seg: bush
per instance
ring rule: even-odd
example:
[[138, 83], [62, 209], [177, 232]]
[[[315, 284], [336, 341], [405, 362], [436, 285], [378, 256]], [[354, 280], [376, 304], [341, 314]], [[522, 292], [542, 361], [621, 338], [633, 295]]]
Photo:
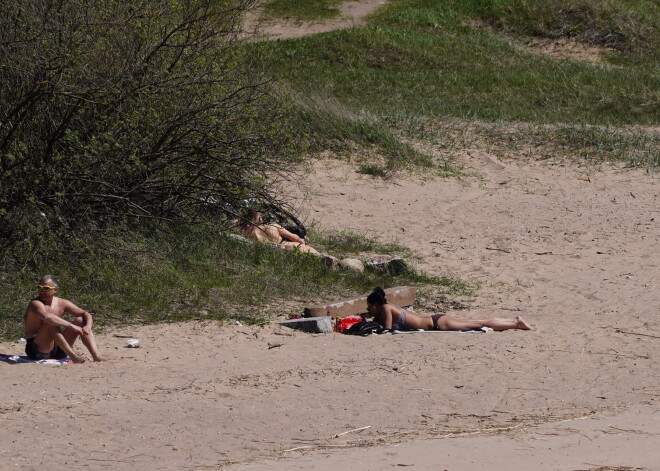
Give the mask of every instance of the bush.
[[66, 0], [27, 0], [7, 3], [0, 12], [0, 180], [0, 243], [6, 248], [23, 242], [32, 247], [45, 236], [69, 234], [85, 229], [132, 227], [136, 221], [198, 222], [213, 214], [234, 212], [246, 198], [272, 201], [274, 176], [284, 176], [299, 153], [288, 121], [289, 111], [268, 78], [253, 67], [253, 59], [241, 39], [242, 15], [256, 0], [143, 0], [139, 2]]

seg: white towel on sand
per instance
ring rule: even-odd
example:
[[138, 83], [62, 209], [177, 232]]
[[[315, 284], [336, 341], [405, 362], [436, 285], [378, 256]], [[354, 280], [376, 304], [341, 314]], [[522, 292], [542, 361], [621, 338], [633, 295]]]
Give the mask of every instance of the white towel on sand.
[[422, 330], [424, 329], [412, 330], [400, 331], [398, 330], [383, 332], [383, 334], [407, 334], [430, 333], [440, 334], [473, 333], [486, 333], [491, 331], [494, 329], [487, 327], [483, 327], [475, 330], [462, 331], [450, 330]]

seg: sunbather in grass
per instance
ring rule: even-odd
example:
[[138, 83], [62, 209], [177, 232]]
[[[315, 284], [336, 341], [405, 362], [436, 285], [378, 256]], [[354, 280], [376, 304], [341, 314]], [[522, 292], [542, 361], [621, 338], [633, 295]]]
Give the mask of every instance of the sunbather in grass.
[[320, 254], [314, 247], [306, 245], [305, 239], [289, 231], [277, 223], [265, 223], [260, 212], [252, 211], [248, 215], [249, 221], [239, 226], [240, 232], [247, 237], [254, 240], [265, 243], [272, 242], [290, 250], [298, 250], [305, 253]]

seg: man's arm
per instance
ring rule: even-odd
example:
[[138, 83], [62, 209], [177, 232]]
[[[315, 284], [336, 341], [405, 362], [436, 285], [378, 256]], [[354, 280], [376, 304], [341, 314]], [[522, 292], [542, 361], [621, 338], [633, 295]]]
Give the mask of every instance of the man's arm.
[[32, 301], [30, 307], [32, 311], [46, 323], [51, 326], [60, 327], [70, 328], [82, 335], [83, 329], [75, 325], [56, 315], [47, 312], [44, 306], [41, 302], [36, 301]]
[[64, 303], [64, 311], [69, 314], [73, 315], [75, 317], [82, 317], [83, 319], [82, 333], [85, 335], [91, 332], [93, 320], [91, 314], [87, 311], [77, 306], [70, 301], [66, 300], [62, 300]]

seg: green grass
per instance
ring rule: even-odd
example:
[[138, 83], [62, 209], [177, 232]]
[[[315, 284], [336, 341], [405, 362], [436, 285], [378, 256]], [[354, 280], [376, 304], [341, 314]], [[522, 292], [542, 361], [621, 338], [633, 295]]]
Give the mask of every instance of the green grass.
[[660, 3], [648, 0], [627, 0], [623, 2], [615, 0], [449, 0], [441, 2], [430, 0], [394, 0], [377, 12], [374, 16], [376, 24], [434, 31], [452, 30], [455, 25], [470, 20], [482, 20], [500, 32], [522, 37], [571, 38], [586, 44], [610, 47], [627, 56], [627, 64], [658, 67], [657, 60], [660, 54]]
[[554, 38], [572, 38], [587, 44], [609, 47], [616, 50], [620, 53], [611, 58], [615, 61], [625, 57], [625, 62], [642, 66], [651, 65], [658, 66], [657, 62], [660, 55], [660, 3], [647, 0], [628, 0], [624, 2], [613, 0], [598, 1], [584, 0], [537, 0], [533, 1], [511, 0], [502, 0], [490, 3], [489, 8], [482, 9], [481, 16], [500, 30], [520, 35]]
[[309, 244], [324, 252], [329, 253], [339, 257], [353, 257], [358, 254], [363, 253], [376, 253], [384, 255], [411, 256], [411, 249], [394, 242], [385, 243], [374, 238], [359, 234], [353, 231], [346, 231], [323, 233], [319, 233], [311, 230], [308, 236]]
[[331, 19], [339, 16], [340, 12], [339, 7], [343, 0], [306, 0], [302, 2], [295, 0], [270, 0], [264, 7], [264, 15], [272, 17], [290, 19], [294, 19], [300, 21], [310, 21]]
[[651, 125], [657, 123], [660, 113], [654, 105], [660, 102], [660, 78], [646, 70], [626, 70], [594, 66], [573, 61], [556, 61], [521, 50], [489, 33], [474, 28], [458, 29], [450, 34], [427, 34], [417, 31], [377, 27], [334, 32], [306, 38], [262, 44], [272, 66], [292, 88], [312, 93], [331, 95], [357, 116], [369, 115], [376, 124], [382, 119], [392, 121], [402, 114], [413, 114], [435, 118], [454, 117], [469, 119], [600, 124], [604, 125], [639, 124]]
[[[73, 301], [94, 314], [95, 324], [101, 327], [119, 324], [169, 322], [195, 319], [225, 319], [228, 314], [237, 315], [252, 322], [265, 322], [277, 314], [290, 314], [292, 309], [301, 312], [304, 306], [327, 300], [369, 292], [375, 286], [387, 287], [401, 285], [430, 286], [441, 294], [467, 292], [471, 288], [456, 279], [429, 277], [411, 270], [398, 277], [331, 269], [318, 257], [235, 240], [212, 228], [202, 226], [175, 230], [168, 234], [100, 238], [93, 241], [95, 248], [63, 250], [48, 257], [25, 264], [17, 262], [15, 257], [5, 256], [0, 281], [0, 338], [16, 338], [22, 335], [22, 319], [28, 300], [35, 296], [36, 281], [44, 274], [55, 274], [61, 286], [60, 295]], [[392, 246], [371, 241], [359, 244], [359, 250], [366, 249], [387, 253]]]
[[551, 158], [576, 161], [582, 163], [594, 163], [617, 161], [628, 167], [641, 167], [652, 169], [660, 169], [660, 130], [636, 126], [606, 126], [571, 124], [552, 124], [516, 123], [501, 121], [427, 120], [424, 124], [425, 133], [431, 136], [439, 136], [433, 139], [435, 146], [445, 153], [451, 154], [461, 149], [477, 147], [495, 155], [503, 157], [514, 155], [531, 158], [536, 160]]
[[357, 171], [358, 173], [368, 175], [375, 177], [385, 178], [387, 175], [387, 170], [381, 166], [377, 165], [369, 164], [360, 165]]
[[[626, 2], [620, 6], [614, 2], [577, 1], [544, 3], [537, 1], [465, 1], [395, 0], [372, 15], [368, 26], [295, 39], [266, 42], [257, 45], [268, 66], [303, 105], [302, 125], [319, 147], [336, 148], [337, 142], [371, 146], [378, 158], [385, 158], [387, 165], [359, 162], [361, 166], [377, 165], [388, 171], [422, 165], [451, 167], [451, 161], [440, 161], [412, 148], [409, 139], [430, 139], [446, 147], [455, 146], [450, 135], [430, 134], [424, 123], [456, 120], [501, 123], [567, 126], [587, 140], [604, 150], [598, 158], [617, 160], [622, 154], [604, 152], [611, 140], [606, 133], [598, 137], [592, 126], [615, 127], [631, 125], [656, 126], [660, 120], [660, 95], [659, 40], [650, 46], [637, 40], [637, 31], [643, 31], [652, 38], [659, 38], [658, 8], [643, 0]], [[559, 60], [519, 47], [508, 34], [562, 36], [618, 48], [612, 65], [597, 65], [570, 59]], [[616, 31], [617, 43], [608, 44], [602, 33], [609, 27]], [[545, 32], [532, 27], [539, 22], [544, 24]], [[482, 28], [476, 22], [487, 22], [492, 28]], [[628, 29], [626, 21], [636, 26]]]
[[541, 126], [522, 123], [514, 126], [497, 123], [488, 123], [475, 128], [474, 134], [484, 142], [484, 147], [496, 155], [516, 153], [535, 158], [555, 158], [594, 163], [612, 161], [618, 161], [629, 167], [642, 167], [653, 169], [660, 169], [660, 132], [636, 127], [595, 126], [562, 124]]
[[[306, 93], [298, 93], [288, 88], [287, 93], [299, 105], [298, 125], [308, 137], [311, 152], [329, 149], [340, 155], [351, 156], [357, 160], [367, 160], [376, 156], [383, 161], [382, 165], [387, 175], [396, 170], [415, 168], [429, 169], [440, 164], [428, 156], [416, 150], [409, 144], [402, 140], [400, 134], [397, 130], [382, 124], [380, 119], [365, 112], [359, 113], [350, 110], [334, 98], [317, 90], [310, 90]], [[448, 172], [452, 171], [451, 162], [443, 161], [441, 166]]]

